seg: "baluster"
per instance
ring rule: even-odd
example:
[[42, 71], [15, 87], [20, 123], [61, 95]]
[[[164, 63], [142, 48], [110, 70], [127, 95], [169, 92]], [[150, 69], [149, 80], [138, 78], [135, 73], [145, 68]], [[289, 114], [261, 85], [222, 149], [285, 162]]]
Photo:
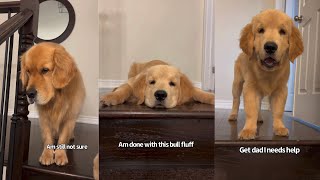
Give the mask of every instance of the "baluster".
[[14, 110], [14, 114], [12, 115], [11, 122], [10, 137], [9, 154], [6, 178], [8, 180], [12, 179], [19, 180], [23, 178], [22, 172], [22, 168], [23, 164], [27, 163], [29, 151], [30, 131], [31, 122], [28, 118], [29, 111], [28, 110], [28, 103], [25, 90], [22, 85], [20, 78], [21, 69], [20, 56], [28, 50], [34, 43], [35, 35], [37, 35], [38, 16], [39, 8], [39, 2], [32, 0], [20, 0], [20, 11], [27, 9], [33, 10], [33, 15], [24, 26], [19, 29], [19, 41], [18, 58], [16, 78], [15, 105]]

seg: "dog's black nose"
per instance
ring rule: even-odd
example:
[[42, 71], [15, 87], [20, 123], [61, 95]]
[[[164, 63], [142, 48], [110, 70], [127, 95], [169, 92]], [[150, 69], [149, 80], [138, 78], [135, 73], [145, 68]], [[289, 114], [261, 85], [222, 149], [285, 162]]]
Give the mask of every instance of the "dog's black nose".
[[28, 89], [26, 93], [29, 98], [35, 98], [35, 97], [37, 93], [36, 89], [34, 88], [30, 88], [29, 91]]
[[276, 51], [278, 47], [276, 43], [272, 42], [268, 41], [270, 42], [266, 42], [264, 46], [264, 48], [267, 54], [274, 54]]
[[163, 101], [167, 96], [167, 95], [166, 91], [162, 90], [157, 90], [154, 94], [155, 98], [159, 101]]

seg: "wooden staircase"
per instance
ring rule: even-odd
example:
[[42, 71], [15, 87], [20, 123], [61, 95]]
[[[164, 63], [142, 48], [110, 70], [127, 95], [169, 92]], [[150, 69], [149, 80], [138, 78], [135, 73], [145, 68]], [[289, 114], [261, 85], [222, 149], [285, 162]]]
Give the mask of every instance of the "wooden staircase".
[[[214, 106], [210, 105], [195, 103], [191, 103], [171, 109], [152, 109], [148, 107], [129, 104], [125, 104], [111, 107], [101, 107], [99, 112], [100, 154], [100, 179], [213, 179], [213, 157], [214, 135]], [[148, 148], [119, 147], [119, 142], [128, 143], [132, 142], [141, 143], [147, 143], [151, 141], [157, 142], [172, 142], [183, 141], [187, 142], [194, 141], [194, 146], [187, 148], [172, 147], [162, 148], [158, 147]]]
[[[238, 121], [234, 122], [228, 122], [228, 116], [231, 110], [216, 109], [215, 116], [215, 130], [216, 134], [215, 149], [215, 178], [220, 180], [229, 179], [273, 179], [271, 180], [284, 179], [296, 180], [305, 179], [320, 179], [320, 131], [303, 121], [293, 118], [288, 114], [284, 116], [284, 121], [286, 126], [289, 130], [289, 137], [279, 137], [273, 135], [271, 113], [265, 110], [262, 114], [264, 121], [258, 125], [258, 139], [251, 141], [241, 141], [237, 139], [238, 134], [244, 126], [245, 115], [244, 111], [240, 111], [239, 114]], [[240, 153], [240, 148], [242, 147], [246, 148], [250, 146], [251, 150], [255, 147], [259, 148], [263, 147], [270, 148], [299, 148], [300, 150], [299, 154], [291, 153]]]
[[[45, 179], [49, 180], [53, 180], [60, 179], [58, 180], [79, 179], [87, 179], [85, 180], [93, 179], [93, 160], [95, 156], [98, 151], [98, 141], [99, 137], [98, 130], [98, 125], [79, 123], [76, 124], [75, 133], [75, 137], [74, 141], [69, 144], [78, 145], [88, 145], [88, 150], [68, 150], [67, 154], [69, 162], [66, 166], [61, 167], [54, 164], [49, 166], [44, 166], [40, 164], [38, 160], [42, 152], [43, 147], [41, 137], [39, 124], [37, 119], [31, 119], [31, 125], [30, 140], [28, 162], [27, 164], [23, 165], [23, 179], [41, 180]], [[5, 159], [7, 162], [7, 151], [6, 153]], [[10, 141], [7, 137], [7, 143]]]

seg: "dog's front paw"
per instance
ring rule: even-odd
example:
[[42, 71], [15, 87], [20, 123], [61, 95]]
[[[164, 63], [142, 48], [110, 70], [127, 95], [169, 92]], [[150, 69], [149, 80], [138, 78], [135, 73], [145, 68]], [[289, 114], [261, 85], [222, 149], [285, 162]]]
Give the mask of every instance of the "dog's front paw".
[[114, 93], [110, 93], [112, 94], [108, 94], [103, 97], [102, 97], [101, 101], [103, 104], [108, 106], [121, 104], [124, 103], [125, 99], [122, 97], [121, 97]]
[[244, 140], [250, 140], [255, 139], [256, 135], [256, 130], [250, 129], [244, 129], [240, 132], [239, 137], [239, 139]]
[[42, 153], [42, 154], [39, 159], [39, 162], [43, 165], [48, 165], [46, 166], [50, 165], [54, 163], [54, 152], [53, 150], [45, 149]]
[[56, 150], [55, 153], [55, 164], [59, 166], [63, 166], [67, 164], [68, 163], [68, 159], [66, 153], [66, 151], [64, 150]]
[[236, 114], [230, 114], [229, 118], [227, 119], [230, 121], [236, 121], [237, 120], [237, 116], [239, 115]]
[[287, 128], [283, 127], [279, 128], [275, 128], [274, 131], [275, 135], [280, 136], [288, 136], [289, 134], [289, 130]]

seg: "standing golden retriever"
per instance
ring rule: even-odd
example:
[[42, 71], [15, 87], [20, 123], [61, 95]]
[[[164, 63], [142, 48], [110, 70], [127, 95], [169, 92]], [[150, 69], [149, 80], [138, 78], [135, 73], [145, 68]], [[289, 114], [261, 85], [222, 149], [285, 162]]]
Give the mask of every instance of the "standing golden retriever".
[[288, 136], [288, 129], [285, 127], [282, 119], [287, 96], [287, 83], [290, 71], [290, 61], [294, 63], [294, 59], [302, 53], [304, 49], [300, 33], [289, 16], [282, 12], [277, 10], [266, 10], [255, 16], [250, 23], [245, 26], [241, 32], [240, 47], [243, 51], [235, 62], [233, 87], [232, 91], [233, 95], [233, 108], [228, 120], [236, 120], [238, 113], [240, 101], [240, 96], [243, 90], [246, 119], [245, 125], [239, 136], [240, 139], [254, 139], [256, 135], [257, 125], [257, 120], [260, 119], [260, 111], [261, 101], [264, 96], [269, 96], [270, 103], [273, 117], [273, 127], [275, 135], [282, 136]]
[[214, 95], [193, 86], [193, 85], [189, 79], [175, 67], [171, 66], [164, 62], [159, 60], [156, 60], [145, 63], [134, 63], [131, 67], [128, 76], [128, 82], [122, 85], [109, 94], [106, 94], [102, 99], [103, 104], [110, 106], [111, 105], [116, 105], [124, 103], [126, 101], [133, 101], [139, 104], [145, 103], [149, 107], [159, 107], [172, 108], [178, 105], [191, 101], [196, 101], [209, 104], [214, 104]]
[[30, 48], [21, 58], [21, 79], [26, 91], [29, 103], [31, 104], [35, 102], [39, 112], [40, 126], [44, 145], [42, 154], [39, 159], [40, 163], [44, 165], [49, 165], [54, 163], [61, 166], [67, 164], [68, 160], [65, 149], [51, 149], [46, 146], [54, 145], [54, 139], [58, 137], [58, 145], [69, 143], [70, 139], [74, 137], [74, 129], [76, 121], [82, 107], [85, 95], [85, 89], [81, 75], [73, 59], [67, 51], [62, 46], [52, 43], [41, 43]]
[[93, 163], [94, 164], [93, 169], [93, 176], [95, 180], [99, 180], [99, 152], [95, 157]]

